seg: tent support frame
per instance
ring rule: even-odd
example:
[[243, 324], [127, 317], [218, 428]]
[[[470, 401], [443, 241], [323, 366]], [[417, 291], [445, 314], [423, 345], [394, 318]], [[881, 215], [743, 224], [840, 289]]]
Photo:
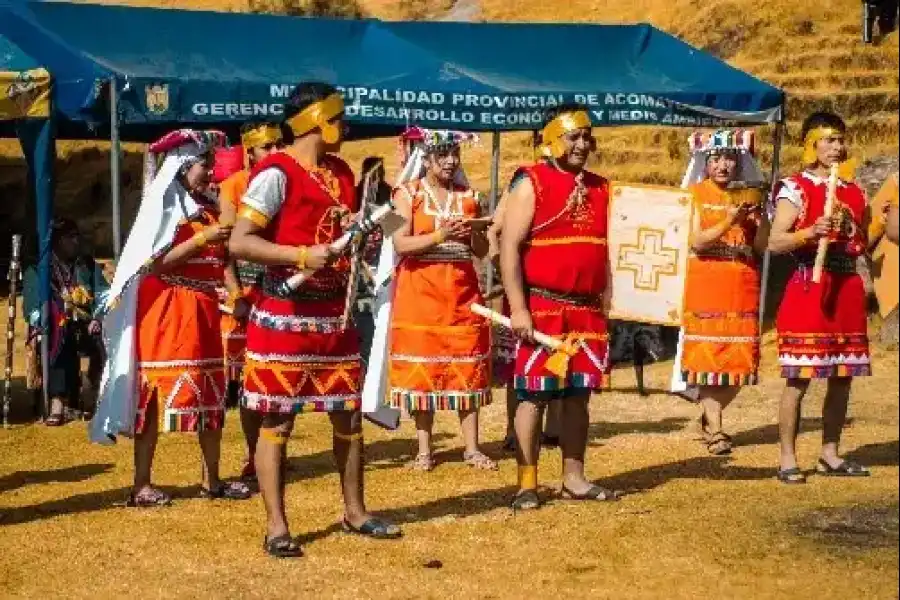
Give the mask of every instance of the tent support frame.
[[[782, 117], [776, 124], [773, 134], [773, 155], [771, 168], [769, 198], [770, 201], [774, 193], [780, 168], [780, 159], [786, 124], [783, 116], [784, 112], [782, 110]], [[759, 312], [758, 330], [760, 336], [762, 336], [766, 313], [766, 300], [768, 292], [768, 287], [771, 263], [771, 252], [766, 250], [763, 257], [763, 262], [760, 283]]]
[[120, 169], [121, 147], [120, 141], [117, 80], [113, 76], [109, 82], [110, 124], [110, 138], [111, 142], [110, 155], [110, 178], [112, 213], [112, 225], [113, 237], [112, 241], [115, 261], [118, 261], [121, 253], [121, 233], [120, 204], [121, 200]]
[[[492, 151], [491, 156], [490, 179], [489, 214], [493, 215], [495, 211], [500, 197], [499, 188], [499, 172], [501, 141], [501, 133], [495, 130], [492, 135]], [[485, 275], [484, 294], [490, 294], [494, 276], [494, 269], [492, 261], [488, 260], [485, 270]]]

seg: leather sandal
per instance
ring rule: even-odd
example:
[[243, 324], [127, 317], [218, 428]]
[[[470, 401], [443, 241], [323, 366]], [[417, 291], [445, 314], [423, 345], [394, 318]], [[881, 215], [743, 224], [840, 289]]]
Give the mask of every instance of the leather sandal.
[[302, 547], [288, 534], [283, 534], [272, 538], [264, 537], [263, 548], [266, 553], [275, 558], [294, 558], [303, 556]]
[[201, 497], [209, 499], [244, 500], [251, 498], [252, 493], [248, 486], [242, 482], [222, 482], [213, 489], [201, 488], [200, 493]]
[[353, 534], [376, 539], [397, 539], [402, 536], [402, 532], [399, 526], [376, 517], [372, 517], [359, 527], [354, 527], [345, 517], [342, 522], [342, 527], [345, 533]]
[[585, 492], [581, 494], [577, 494], [569, 489], [564, 483], [561, 489], [561, 497], [566, 500], [581, 501], [588, 500], [602, 502], [611, 502], [620, 500], [621, 496], [620, 492], [614, 490], [610, 490], [597, 485], [593, 485]]
[[471, 467], [481, 470], [497, 470], [498, 466], [496, 462], [480, 451], [473, 452], [463, 452], [463, 458], [464, 462]]
[[525, 490], [520, 490], [514, 497], [511, 503], [511, 507], [515, 513], [515, 511], [525, 511], [538, 509], [542, 504], [536, 490], [530, 489]]
[[789, 485], [806, 484], [806, 476], [800, 469], [796, 467], [786, 469], [779, 469], [777, 472], [777, 479], [782, 483]]
[[733, 446], [731, 437], [727, 434], [721, 431], [719, 431], [710, 436], [706, 443], [708, 452], [715, 456], [722, 456], [730, 454], [732, 452]]
[[871, 472], [864, 466], [849, 460], [845, 460], [837, 467], [831, 467], [825, 460], [820, 458], [816, 466], [816, 471], [819, 475], [835, 477], [866, 477], [871, 475]]
[[147, 491], [143, 491], [138, 493], [132, 492], [129, 496], [126, 502], [126, 506], [138, 508], [151, 508], [162, 507], [171, 505], [172, 501], [171, 497], [166, 493], [154, 488]]

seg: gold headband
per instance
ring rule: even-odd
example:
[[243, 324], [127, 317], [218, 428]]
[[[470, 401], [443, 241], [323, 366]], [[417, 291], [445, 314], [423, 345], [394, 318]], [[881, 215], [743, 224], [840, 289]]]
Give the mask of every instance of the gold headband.
[[832, 127], [817, 127], [808, 132], [804, 140], [804, 147], [802, 159], [805, 166], [814, 165], [817, 161], [816, 144], [823, 139], [834, 137], [844, 137], [844, 133]]
[[302, 136], [317, 128], [322, 129], [323, 137], [329, 142], [338, 140], [329, 139], [332, 132], [326, 131], [328, 122], [343, 113], [345, 109], [344, 102], [340, 94], [335, 93], [320, 101], [312, 104], [304, 109], [296, 115], [285, 121], [297, 137]]
[[250, 150], [254, 148], [263, 148], [268, 145], [272, 144], [276, 144], [282, 141], [282, 133], [278, 126], [270, 124], [263, 124], [258, 127], [245, 131], [241, 136], [241, 143], [245, 150]]
[[590, 117], [585, 111], [576, 111], [563, 113], [559, 115], [547, 124], [542, 131], [542, 137], [545, 143], [553, 141], [574, 130], [585, 128], [590, 128], [592, 124]]
[[[833, 137], [843, 138], [845, 135], [843, 131], [830, 127], [819, 127], [809, 131], [804, 140], [804, 147], [802, 157], [803, 166], [811, 166], [816, 164], [818, 160], [816, 145], [821, 140]], [[838, 175], [842, 180], [849, 181], [854, 180], [857, 164], [855, 159], [846, 158], [839, 166], [838, 171]]]
[[591, 128], [592, 125], [590, 117], [586, 111], [578, 111], [564, 112], [553, 119], [545, 126], [541, 133], [544, 153], [554, 158], [560, 158], [565, 152], [565, 147], [561, 140], [564, 135], [572, 131], [585, 128]]

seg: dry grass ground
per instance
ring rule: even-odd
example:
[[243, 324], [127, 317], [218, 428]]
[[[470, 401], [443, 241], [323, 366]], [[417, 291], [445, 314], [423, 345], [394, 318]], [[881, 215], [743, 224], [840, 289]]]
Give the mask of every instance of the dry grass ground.
[[[554, 501], [535, 513], [514, 515], [505, 507], [515, 480], [515, 461], [506, 456], [498, 473], [476, 472], [461, 464], [459, 433], [450, 414], [438, 419], [439, 468], [427, 475], [407, 471], [402, 465], [414, 450], [410, 423], [393, 435], [367, 426], [367, 494], [371, 508], [403, 524], [406, 536], [394, 544], [349, 537], [338, 531], [340, 512], [327, 420], [319, 416], [300, 417], [290, 448], [291, 472], [286, 496], [295, 531], [305, 544], [306, 557], [291, 563], [268, 559], [261, 553], [262, 507], [258, 497], [243, 503], [212, 502], [196, 498], [200, 454], [193, 436], [163, 436], [155, 467], [156, 482], [176, 494], [176, 503], [167, 509], [140, 511], [122, 507], [130, 481], [131, 444], [125, 440], [113, 448], [89, 445], [82, 422], [54, 430], [33, 424], [0, 432], [0, 598], [212, 597], [423, 598], [615, 597], [620, 598], [897, 598], [898, 553], [898, 353], [876, 351], [877, 376], [856, 383], [844, 445], [849, 455], [873, 467], [874, 476], [860, 481], [813, 477], [807, 486], [788, 487], [775, 482], [776, 400], [780, 387], [772, 362], [775, 348], [767, 344], [764, 384], [744, 391], [727, 414], [727, 425], [739, 446], [731, 459], [710, 458], [696, 438], [696, 408], [658, 392], [645, 400], [627, 390], [635, 384], [629, 368], [614, 374], [615, 391], [593, 399], [588, 460], [590, 477], [632, 492], [617, 504], [579, 504]], [[821, 387], [815, 387], [805, 408], [801, 440], [802, 465], [813, 466], [820, 437]], [[499, 392], [497, 403], [485, 410], [482, 429], [487, 451], [498, 457], [505, 416]], [[226, 473], [237, 473], [244, 451], [235, 414], [231, 414], [225, 432], [223, 463]], [[548, 486], [557, 485], [559, 451], [547, 451], [541, 461], [541, 480]], [[650, 388], [665, 388], [669, 364], [649, 369]]]

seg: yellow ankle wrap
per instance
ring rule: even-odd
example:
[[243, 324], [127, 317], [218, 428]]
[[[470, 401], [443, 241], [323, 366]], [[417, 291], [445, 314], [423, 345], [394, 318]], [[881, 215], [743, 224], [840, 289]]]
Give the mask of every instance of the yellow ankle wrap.
[[360, 440], [364, 437], [362, 431], [356, 433], [348, 434], [344, 434], [339, 432], [335, 430], [333, 432], [333, 436], [338, 439], [346, 441], [351, 441]]
[[287, 444], [289, 437], [287, 433], [279, 429], [264, 428], [260, 428], [259, 434], [261, 439], [263, 439], [275, 445], [282, 446]]
[[528, 465], [518, 467], [518, 483], [520, 490], [537, 490], [537, 465]]

